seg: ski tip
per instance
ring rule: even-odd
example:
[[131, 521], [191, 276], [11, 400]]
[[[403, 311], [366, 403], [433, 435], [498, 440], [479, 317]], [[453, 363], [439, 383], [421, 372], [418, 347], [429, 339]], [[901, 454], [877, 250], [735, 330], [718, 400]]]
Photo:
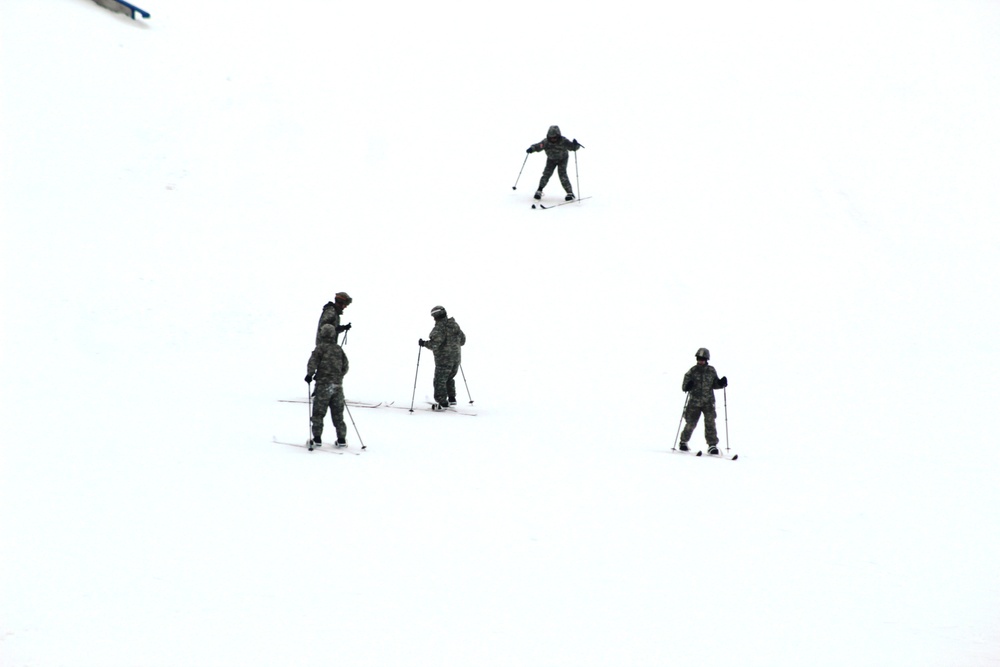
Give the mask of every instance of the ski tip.
[[731, 459], [731, 460], [735, 460], [734, 461], [738, 459], [738, 455], [733, 455]]
[[699, 457], [702, 456], [702, 451], [699, 450], [695, 455]]

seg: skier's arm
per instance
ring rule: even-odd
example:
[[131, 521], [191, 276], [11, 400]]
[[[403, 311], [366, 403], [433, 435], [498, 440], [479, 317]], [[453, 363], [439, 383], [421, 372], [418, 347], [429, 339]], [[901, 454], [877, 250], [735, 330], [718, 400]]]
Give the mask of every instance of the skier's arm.
[[429, 335], [429, 339], [424, 342], [424, 347], [434, 352], [439, 348], [442, 342], [442, 335], [439, 328], [436, 325]]
[[307, 371], [308, 375], [314, 375], [318, 367], [322, 357], [322, 355], [319, 348], [316, 348], [311, 355], [307, 365]]
[[712, 386], [713, 390], [723, 388], [728, 385], [728, 380], [724, 377], [720, 379], [715, 370], [713, 368], [713, 381]]

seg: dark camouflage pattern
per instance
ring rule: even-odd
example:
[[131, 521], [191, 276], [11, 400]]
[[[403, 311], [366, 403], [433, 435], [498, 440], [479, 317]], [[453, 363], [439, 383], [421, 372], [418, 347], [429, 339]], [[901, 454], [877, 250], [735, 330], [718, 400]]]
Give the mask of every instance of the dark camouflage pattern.
[[316, 386], [311, 422], [314, 439], [320, 439], [323, 432], [325, 415], [329, 408], [339, 441], [346, 441], [347, 430], [343, 417], [345, 402], [343, 387], [343, 379], [349, 369], [349, 361], [343, 350], [336, 342], [335, 328], [331, 325], [323, 325], [319, 333], [320, 341], [311, 355], [307, 365], [307, 373], [313, 376]]
[[543, 191], [554, 172], [558, 169], [559, 180], [566, 193], [573, 194], [572, 185], [568, 176], [567, 169], [569, 152], [577, 150], [580, 145], [563, 137], [558, 126], [554, 125], [549, 128], [546, 139], [530, 147], [529, 152], [545, 152], [547, 161], [539, 183], [538, 190]]
[[687, 443], [699, 421], [702, 414], [705, 418], [704, 427], [706, 443], [710, 446], [716, 446], [719, 441], [716, 425], [716, 415], [714, 390], [723, 387], [714, 367], [706, 363], [693, 366], [685, 375], [682, 384], [682, 390], [688, 392], [688, 398], [684, 412], [685, 426], [680, 436], [680, 443]]
[[320, 332], [324, 324], [329, 324], [333, 326], [335, 331], [334, 342], [337, 342], [337, 334], [340, 330], [340, 320], [342, 312], [342, 308], [337, 304], [331, 301], [324, 306], [317, 326], [316, 343], [318, 346], [320, 342]]
[[435, 361], [434, 390], [435, 402], [445, 405], [456, 400], [456, 386], [455, 379], [459, 371], [461, 363], [461, 347], [466, 343], [466, 336], [454, 318], [440, 318], [436, 323], [430, 334], [425, 346], [433, 352]]
[[345, 308], [352, 303], [353, 299], [345, 292], [338, 292], [335, 296], [335, 300], [331, 301], [324, 305], [317, 327], [316, 344], [318, 345], [320, 341], [320, 331], [324, 324], [331, 324], [335, 330], [335, 342], [339, 342], [339, 334], [345, 329], [340, 324], [340, 318]]
[[716, 424], [716, 412], [714, 404], [709, 406], [694, 406], [688, 405], [684, 410], [685, 425], [680, 437], [680, 442], [685, 444], [689, 442], [694, 430], [697, 425], [702, 414], [705, 415], [704, 428], [706, 443], [710, 446], [714, 446], [718, 445], [719, 441]]
[[682, 390], [689, 393], [689, 400], [687, 404], [697, 406], [708, 405], [715, 406], [714, 390], [722, 388], [722, 384], [714, 367], [708, 364], [699, 364], [694, 366], [685, 374], [682, 384]]
[[345, 397], [342, 384], [326, 384], [317, 386], [314, 398], [312, 417], [311, 421], [314, 440], [320, 441], [324, 430], [324, 420], [328, 408], [335, 428], [338, 441], [346, 442], [347, 432], [346, 423], [344, 419]]

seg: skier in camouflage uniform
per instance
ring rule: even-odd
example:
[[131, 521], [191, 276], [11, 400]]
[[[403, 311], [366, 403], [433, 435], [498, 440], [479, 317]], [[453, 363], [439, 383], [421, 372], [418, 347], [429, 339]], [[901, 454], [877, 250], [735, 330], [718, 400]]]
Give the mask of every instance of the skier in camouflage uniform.
[[560, 129], [557, 125], [549, 126], [546, 139], [529, 147], [526, 152], [531, 153], [544, 151], [547, 157], [547, 161], [536, 192], [533, 197], [540, 200], [545, 187], [554, 171], [558, 168], [559, 179], [566, 193], [565, 200], [572, 201], [575, 197], [567, 171], [569, 151], [575, 151], [582, 146], [574, 139], [570, 141], [561, 135]]
[[335, 342], [340, 333], [350, 330], [351, 324], [340, 326], [340, 319], [345, 308], [352, 302], [352, 298], [345, 292], [338, 292], [335, 296], [335, 300], [327, 303], [323, 308], [317, 329], [316, 344], [318, 345], [320, 341], [320, 331], [324, 324], [331, 324], [335, 329]]
[[696, 353], [696, 364], [684, 375], [682, 390], [689, 393], [684, 412], [685, 426], [680, 436], [679, 450], [689, 451], [688, 442], [703, 413], [705, 418], [704, 428], [706, 441], [709, 447], [708, 454], [719, 455], [718, 444], [719, 440], [716, 427], [716, 415], [714, 390], [727, 387], [728, 381], [726, 377], [719, 378], [714, 367], [707, 364], [711, 353], [705, 348], [699, 348]]
[[316, 385], [311, 422], [312, 426], [313, 444], [320, 446], [327, 408], [331, 413], [331, 417], [336, 429], [338, 447], [346, 446], [347, 429], [344, 420], [345, 398], [343, 388], [343, 379], [349, 368], [349, 362], [343, 350], [336, 342], [336, 327], [331, 324], [322, 324], [319, 333], [319, 342], [312, 353], [308, 362], [305, 380], [309, 384], [315, 377]]
[[439, 406], [444, 407], [457, 404], [455, 379], [461, 364], [461, 347], [466, 343], [466, 336], [453, 317], [448, 317], [445, 309], [441, 306], [436, 306], [430, 311], [435, 323], [428, 340], [419, 339], [418, 344], [433, 351], [435, 360], [434, 397]]

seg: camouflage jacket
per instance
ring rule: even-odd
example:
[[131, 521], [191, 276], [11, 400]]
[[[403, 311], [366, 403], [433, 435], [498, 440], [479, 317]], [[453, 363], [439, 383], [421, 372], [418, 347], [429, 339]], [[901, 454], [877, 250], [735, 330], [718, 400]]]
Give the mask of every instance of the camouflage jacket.
[[319, 320], [317, 328], [316, 343], [319, 344], [320, 340], [319, 332], [324, 324], [329, 324], [333, 325], [336, 331], [339, 340], [339, 334], [342, 330], [340, 323], [342, 311], [333, 301], [327, 303], [324, 307]]
[[452, 356], [460, 358], [461, 348], [466, 343], [466, 336], [454, 318], [450, 317], [437, 321], [429, 336], [426, 347], [432, 350], [436, 359], [440, 356], [448, 357]]
[[349, 361], [343, 350], [335, 341], [328, 338], [320, 341], [312, 353], [307, 365], [307, 373], [313, 375], [317, 385], [326, 384], [341, 384], [349, 368]]
[[549, 161], [563, 161], [567, 159], [569, 151], [575, 151], [580, 147], [579, 144], [562, 137], [558, 126], [551, 126], [549, 130], [547, 137], [540, 142], [532, 145], [529, 149], [532, 152], [537, 152], [544, 151]]
[[714, 390], [723, 387], [715, 369], [711, 365], [705, 364], [704, 366], [694, 365], [684, 376], [681, 390], [689, 392], [688, 405], [693, 407], [708, 406], [714, 406], [715, 402]]

